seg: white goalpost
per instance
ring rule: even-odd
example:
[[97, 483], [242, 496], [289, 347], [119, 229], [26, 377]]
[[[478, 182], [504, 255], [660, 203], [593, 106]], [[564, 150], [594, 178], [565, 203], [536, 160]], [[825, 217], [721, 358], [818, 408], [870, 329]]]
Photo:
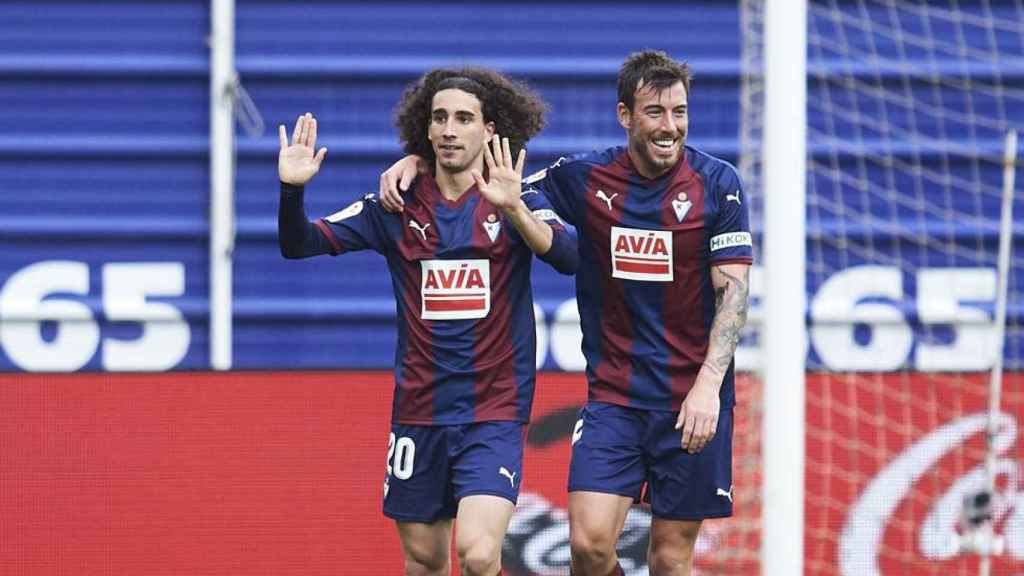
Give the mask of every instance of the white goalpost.
[[740, 170], [751, 200], [758, 263], [763, 266], [762, 322], [755, 337], [763, 359], [750, 410], [761, 423], [760, 467], [742, 466], [736, 486], [760, 486], [760, 524], [739, 529], [758, 532], [760, 574], [862, 576], [1024, 573], [1024, 508], [1016, 503], [1024, 492], [1023, 443], [1016, 437], [1024, 414], [1024, 265], [1021, 215], [1024, 195], [1015, 194], [1019, 160], [1017, 134], [1024, 126], [1024, 0], [740, 0], [743, 66]]
[[[804, 463], [804, 383], [806, 335], [803, 319], [806, 306], [804, 282], [805, 228], [806, 84], [806, 2], [802, 0], [767, 0], [764, 15], [764, 81], [765, 91], [763, 145], [764, 211], [763, 260], [765, 284], [764, 321], [761, 326], [764, 382], [764, 411], [762, 424], [763, 484], [761, 573], [767, 575], [802, 575], [803, 569]], [[785, 293], [785, 298], [771, 296]]]

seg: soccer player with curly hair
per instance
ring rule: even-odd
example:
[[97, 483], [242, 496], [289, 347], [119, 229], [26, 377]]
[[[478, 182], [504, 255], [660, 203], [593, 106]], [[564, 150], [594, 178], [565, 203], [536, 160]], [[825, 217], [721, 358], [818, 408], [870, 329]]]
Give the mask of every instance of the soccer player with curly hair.
[[453, 519], [457, 519], [455, 541], [463, 575], [492, 576], [499, 573], [502, 542], [520, 489], [524, 438], [534, 393], [536, 346], [530, 275], [533, 253], [562, 273], [574, 274], [579, 259], [574, 235], [555, 215], [541, 194], [520, 195], [526, 142], [542, 128], [546, 106], [531, 90], [493, 71], [481, 68], [431, 70], [405, 91], [398, 106], [396, 122], [406, 150], [428, 159], [428, 167], [416, 177], [401, 213], [388, 213], [370, 195], [327, 217], [309, 222], [303, 208], [304, 185], [320, 170], [327, 149], [316, 149], [318, 123], [311, 113], [298, 117], [290, 143], [283, 125], [280, 129], [279, 175], [280, 179], [279, 242], [284, 257], [297, 258], [372, 249], [384, 255], [390, 270], [398, 314], [395, 386], [384, 489], [384, 514], [396, 521], [408, 575], [448, 575]]

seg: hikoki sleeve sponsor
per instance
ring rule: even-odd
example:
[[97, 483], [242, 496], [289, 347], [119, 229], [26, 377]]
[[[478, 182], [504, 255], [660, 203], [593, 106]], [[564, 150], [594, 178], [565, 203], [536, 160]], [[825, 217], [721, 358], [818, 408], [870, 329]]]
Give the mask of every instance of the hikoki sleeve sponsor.
[[711, 238], [710, 243], [710, 251], [715, 252], [727, 248], [743, 246], [752, 247], [752, 238], [750, 232], [731, 232], [717, 235]]

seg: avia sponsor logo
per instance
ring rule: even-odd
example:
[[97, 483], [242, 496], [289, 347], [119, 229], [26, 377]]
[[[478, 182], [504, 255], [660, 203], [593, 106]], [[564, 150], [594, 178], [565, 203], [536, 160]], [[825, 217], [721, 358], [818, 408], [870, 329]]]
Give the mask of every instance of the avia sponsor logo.
[[[850, 508], [839, 541], [839, 569], [842, 576], [879, 576], [904, 569], [908, 566], [937, 568], [948, 562], [950, 567], [963, 558], [978, 557], [964, 550], [976, 540], [964, 532], [961, 521], [965, 498], [982, 490], [986, 484], [983, 456], [977, 449], [986, 432], [987, 413], [978, 413], [953, 420], [933, 430], [899, 453], [870, 481]], [[1014, 416], [1004, 413], [998, 418], [998, 431], [994, 438], [996, 486], [992, 509], [992, 522], [997, 534], [1005, 535], [1005, 554], [993, 556], [992, 574], [1014, 573], [1024, 556], [1024, 493], [1020, 489], [1020, 470], [1011, 450], [1016, 442], [1018, 424]]]
[[752, 246], [751, 234], [748, 232], [734, 232], [717, 235], [711, 238], [710, 243], [710, 250], [713, 252], [726, 248], [738, 246]]
[[612, 275], [616, 278], [646, 281], [669, 282], [673, 280], [672, 231], [646, 230], [617, 227], [613, 226], [611, 232], [611, 245]]
[[485, 259], [475, 260], [421, 260], [421, 297], [422, 303], [421, 318], [431, 320], [447, 320], [483, 318], [488, 314], [490, 307], [489, 261]]

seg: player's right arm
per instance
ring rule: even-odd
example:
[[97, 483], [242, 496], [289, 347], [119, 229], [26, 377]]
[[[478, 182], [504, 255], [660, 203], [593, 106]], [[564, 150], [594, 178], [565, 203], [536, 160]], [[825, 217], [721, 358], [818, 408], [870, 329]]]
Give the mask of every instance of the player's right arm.
[[304, 209], [304, 186], [318, 171], [326, 153], [326, 147], [315, 153], [317, 122], [308, 112], [297, 119], [290, 144], [283, 124], [279, 126], [279, 140], [280, 146], [278, 164], [279, 178], [281, 183], [278, 222], [279, 247], [284, 258], [302, 258], [331, 252], [332, 247], [329, 241], [308, 219]]
[[323, 254], [335, 255], [348, 251], [371, 249], [381, 252], [385, 251], [386, 235], [382, 230], [383, 224], [375, 210], [363, 210], [366, 205], [376, 203], [368, 196], [325, 218], [310, 222], [304, 209], [304, 186], [319, 170], [326, 153], [326, 148], [322, 148], [314, 154], [317, 134], [317, 120], [308, 112], [297, 120], [290, 145], [283, 125], [279, 127], [280, 148], [278, 165], [281, 184], [278, 223], [279, 244], [282, 255], [287, 258], [303, 258]]

